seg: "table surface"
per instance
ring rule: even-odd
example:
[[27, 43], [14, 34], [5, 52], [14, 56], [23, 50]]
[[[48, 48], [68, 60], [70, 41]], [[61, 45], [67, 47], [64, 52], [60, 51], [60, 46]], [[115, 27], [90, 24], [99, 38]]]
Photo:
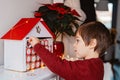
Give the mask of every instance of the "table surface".
[[56, 77], [56, 75], [50, 71], [47, 67], [37, 69], [26, 72], [21, 72], [13, 71], [5, 69], [4, 68], [3, 66], [0, 66], [0, 80], [48, 80], [52, 78]]

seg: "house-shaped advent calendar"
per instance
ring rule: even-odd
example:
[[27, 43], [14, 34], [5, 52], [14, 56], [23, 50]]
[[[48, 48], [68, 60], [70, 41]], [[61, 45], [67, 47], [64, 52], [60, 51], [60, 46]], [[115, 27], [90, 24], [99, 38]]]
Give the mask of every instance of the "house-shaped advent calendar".
[[30, 36], [34, 36], [39, 38], [42, 45], [44, 45], [49, 51], [53, 52], [53, 40], [55, 36], [54, 35], [48, 27], [44, 21], [39, 18], [22, 18], [18, 23], [9, 30], [6, 34], [2, 36], [2, 39], [4, 39], [4, 68], [17, 71], [27, 71], [33, 69], [40, 68], [42, 66], [42, 62], [39, 56], [37, 56], [33, 49], [27, 41]]

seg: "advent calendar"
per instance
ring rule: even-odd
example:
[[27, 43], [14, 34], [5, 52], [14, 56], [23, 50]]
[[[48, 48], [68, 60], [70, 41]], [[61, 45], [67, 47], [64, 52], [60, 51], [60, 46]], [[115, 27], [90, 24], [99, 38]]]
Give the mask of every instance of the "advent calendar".
[[29, 44], [27, 40], [28, 40], [30, 36], [38, 37], [40, 40], [40, 44], [45, 45], [43, 46], [51, 52], [53, 52], [53, 40], [55, 37], [54, 35], [46, 24], [42, 19], [38, 18], [23, 18], [19, 20], [6, 34], [2, 36], [2, 39], [4, 39], [4, 68], [7, 69], [18, 71], [28, 71], [30, 70], [39, 68], [45, 65], [41, 60], [39, 56], [37, 55], [36, 54], [30, 44]]

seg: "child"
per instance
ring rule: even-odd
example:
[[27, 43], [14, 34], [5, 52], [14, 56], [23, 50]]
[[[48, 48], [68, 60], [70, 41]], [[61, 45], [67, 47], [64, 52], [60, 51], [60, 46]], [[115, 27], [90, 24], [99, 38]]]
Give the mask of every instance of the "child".
[[100, 54], [104, 53], [106, 49], [109, 46], [110, 42], [110, 35], [109, 31], [102, 23], [95, 21], [96, 22], [91, 22], [81, 25], [78, 29], [76, 33], [76, 41], [74, 45], [74, 49], [76, 56], [79, 60], [73, 61], [68, 61], [64, 59], [62, 60], [61, 58], [57, 57], [53, 54], [44, 48], [40, 43], [39, 39], [38, 39], [34, 37], [30, 37], [28, 41], [34, 47], [34, 51], [40, 56], [42, 60], [50, 70], [66, 80], [103, 80], [104, 71], [103, 64], [102, 60], [99, 58]]

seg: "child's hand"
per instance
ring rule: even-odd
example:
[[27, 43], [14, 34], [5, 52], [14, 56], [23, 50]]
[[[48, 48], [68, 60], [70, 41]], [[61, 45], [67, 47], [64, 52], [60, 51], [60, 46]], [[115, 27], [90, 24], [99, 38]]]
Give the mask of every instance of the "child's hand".
[[40, 40], [38, 38], [34, 37], [29, 37], [28, 41], [31, 45], [33, 47], [38, 43], [40, 43]]

